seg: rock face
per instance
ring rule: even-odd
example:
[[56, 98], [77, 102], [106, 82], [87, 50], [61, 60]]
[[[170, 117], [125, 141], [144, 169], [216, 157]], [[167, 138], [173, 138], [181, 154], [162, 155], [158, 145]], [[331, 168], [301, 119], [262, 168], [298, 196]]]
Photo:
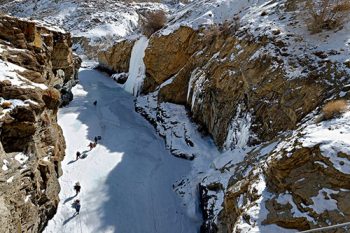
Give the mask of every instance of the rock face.
[[[327, 90], [336, 82], [329, 72], [338, 66], [327, 61], [321, 62], [315, 69], [314, 64], [303, 60], [299, 63], [313, 72], [306, 73], [306, 77], [290, 79], [286, 78], [287, 74], [282, 59], [261, 51], [270, 44], [277, 44], [276, 49], [283, 50], [287, 45], [279, 44], [278, 36], [267, 38], [263, 37], [251, 38], [247, 36], [233, 36], [234, 25], [224, 27], [219, 27], [196, 31], [186, 27], [181, 27], [172, 34], [165, 36], [155, 35], [151, 37], [145, 56], [146, 74], [142, 93], [146, 94], [153, 91], [167, 80], [171, 79], [171, 83], [161, 86], [158, 97], [159, 101], [164, 101], [185, 105], [190, 109], [193, 119], [204, 127], [213, 137], [217, 145], [221, 148], [229, 148], [238, 144], [253, 144], [272, 139], [280, 132], [294, 128], [301, 119], [322, 103], [325, 98], [331, 94]], [[132, 48], [123, 41], [106, 52], [100, 54], [102, 64], [116, 72], [126, 71], [127, 59], [122, 59], [118, 51], [122, 51], [126, 45], [128, 53]], [[247, 123], [252, 135], [243, 142], [239, 142], [236, 134], [232, 138], [228, 137], [229, 130], [241, 126], [233, 124], [238, 118]], [[335, 74], [339, 78], [343, 76], [344, 72], [340, 72]], [[112, 59], [106, 59], [106, 54]]]
[[65, 143], [61, 129], [57, 123], [57, 110], [60, 105], [68, 103], [71, 94], [69, 88], [75, 81], [80, 63], [80, 59], [74, 56], [71, 49], [71, 41], [70, 34], [52, 29], [29, 21], [22, 20], [12, 17], [0, 15], [0, 65], [1, 69], [0, 86], [0, 156], [1, 160], [0, 181], [0, 212], [1, 232], [41, 232], [50, 218], [54, 215], [59, 201], [58, 194], [60, 189], [58, 181], [60, 174], [60, 163], [64, 158]]
[[125, 40], [118, 43], [104, 51], [102, 51], [98, 53], [98, 58], [99, 64], [101, 67], [111, 71], [119, 73], [128, 72], [129, 66], [129, 62], [131, 55], [132, 48], [135, 42], [127, 40]]
[[144, 59], [144, 62], [146, 66], [146, 73], [147, 77], [143, 88], [145, 93], [154, 91], [156, 87], [157, 87], [171, 77], [179, 72], [186, 64], [191, 56], [202, 47], [199, 41], [199, 34], [189, 27], [180, 27], [176, 32], [165, 36], [155, 36], [151, 37]]
[[[50, 86], [54, 86], [61, 91], [62, 97], [62, 105], [66, 104], [71, 100], [72, 96], [70, 89], [74, 84], [77, 79], [77, 70], [80, 66], [81, 61], [79, 57], [73, 55], [71, 48], [72, 43], [70, 34], [65, 32], [50, 30], [42, 26], [38, 26], [31, 22], [20, 21], [14, 18], [2, 16], [0, 37], [3, 41], [1, 49], [6, 50], [0, 54], [1, 59], [26, 68], [26, 70], [20, 73], [29, 80], [38, 83], [43, 83]], [[11, 43], [10, 47], [6, 42]]]
[[[277, 44], [278, 37], [267, 38], [231, 37], [230, 28], [218, 29], [219, 31], [214, 36], [204, 34], [209, 32], [204, 31], [199, 41], [189, 43], [189, 47], [176, 46], [180, 49], [175, 53], [170, 49], [169, 54], [165, 56], [167, 61], [175, 61], [176, 65], [169, 68], [166, 62], [163, 66], [148, 61], [164, 52], [170, 46], [163, 46], [171, 43], [172, 37], [165, 43], [166, 37], [152, 37], [150, 47], [146, 50], [145, 61], [147, 69], [147, 79], [155, 79], [158, 85], [172, 77], [172, 82], [167, 85], [163, 85], [159, 92], [159, 100], [182, 104], [186, 104], [191, 111], [193, 118], [199, 123], [204, 126], [213, 137], [217, 145], [222, 148], [229, 148], [236, 145], [243, 146], [247, 143], [252, 144], [273, 139], [280, 132], [295, 128], [298, 122], [307, 114], [321, 104], [326, 97], [330, 95], [329, 90], [336, 81], [329, 72], [332, 66], [337, 68], [337, 64], [333, 64], [328, 61], [322, 62], [315, 68], [313, 63], [304, 63], [304, 69], [314, 70], [306, 74], [306, 77], [291, 79], [287, 79], [287, 71], [283, 65], [283, 61], [269, 53], [259, 52], [270, 44]], [[233, 124], [239, 119], [250, 126], [251, 137], [240, 143], [237, 135], [230, 139], [228, 135], [230, 129], [241, 127]], [[334, 73], [339, 78], [344, 76], [344, 72]], [[173, 34], [182, 34], [184, 29], [180, 29]], [[200, 51], [189, 56], [188, 51]], [[176, 57], [184, 57], [178, 63]], [[288, 45], [279, 45], [278, 50]], [[162, 44], [157, 47], [152, 44]], [[158, 68], [161, 72], [155, 72]], [[182, 56], [177, 55], [182, 52]]]
[[[235, 171], [235, 175], [230, 180], [223, 205], [223, 210], [219, 216], [218, 225], [214, 224], [219, 230], [214, 232], [245, 232], [254, 231], [259, 224], [267, 225], [272, 224], [285, 228], [303, 230], [347, 222], [350, 220], [349, 206], [345, 201], [349, 196], [349, 169], [349, 152], [344, 138], [350, 135], [341, 128], [349, 118], [349, 112], [342, 117], [320, 123], [308, 122], [302, 125], [295, 134], [280, 141], [273, 152], [265, 155], [268, 159], [258, 162], [252, 158], [257, 158], [252, 154], [248, 156], [248, 160], [240, 164]], [[328, 132], [336, 137], [318, 138], [315, 134], [326, 134]], [[340, 228], [335, 232], [348, 232]], [[209, 221], [206, 226], [211, 226]]]

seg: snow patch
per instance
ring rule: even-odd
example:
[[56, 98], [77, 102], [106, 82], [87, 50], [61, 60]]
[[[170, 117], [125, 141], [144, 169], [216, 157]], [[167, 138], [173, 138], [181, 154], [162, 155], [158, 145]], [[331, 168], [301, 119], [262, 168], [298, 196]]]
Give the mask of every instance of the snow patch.
[[15, 157], [15, 161], [16, 160], [21, 164], [23, 164], [27, 162], [29, 158], [29, 156], [28, 156], [23, 153], [17, 153], [19, 154], [15, 155], [14, 159]]
[[289, 203], [292, 207], [292, 209], [290, 210], [293, 216], [297, 218], [300, 217], [304, 217], [310, 222], [314, 222], [312, 223], [316, 224], [316, 221], [306, 213], [300, 211], [297, 206], [293, 200], [293, 199], [292, 195], [288, 193], [283, 193], [285, 194], [279, 194], [278, 198], [275, 200], [280, 204], [285, 205]]
[[5, 158], [3, 161], [3, 163], [2, 170], [5, 171], [7, 171], [9, 168], [8, 169], [9, 163]]
[[322, 155], [327, 158], [332, 162], [333, 167], [341, 172], [346, 174], [350, 174], [350, 161], [347, 157], [341, 156], [341, 152], [350, 156], [350, 112], [345, 112], [341, 117], [326, 121], [322, 121], [322, 122], [318, 124], [312, 123], [307, 125], [303, 130], [303, 134], [306, 134], [300, 140], [304, 147], [312, 147], [316, 145], [319, 145]]
[[22, 88], [30, 88], [32, 89], [36, 87], [40, 88], [44, 90], [48, 88], [45, 84], [41, 84], [35, 83], [25, 78], [17, 73], [18, 72], [24, 72], [26, 69], [22, 67], [6, 61], [4, 61], [0, 59], [0, 81], [6, 81], [4, 80], [10, 81], [12, 86], [18, 86]]
[[24, 200], [26, 204], [29, 200], [30, 200], [31, 196], [32, 195], [27, 195]]
[[14, 178], [14, 176], [11, 176], [10, 178], [5, 181], [8, 183], [12, 183]]
[[319, 192], [317, 196], [311, 197], [312, 200], [314, 204], [307, 207], [313, 208], [312, 209], [318, 214], [320, 214], [326, 211], [338, 210], [337, 201], [333, 199], [332, 200], [331, 194], [335, 194], [339, 193], [339, 191], [335, 191], [327, 188], [322, 188]]

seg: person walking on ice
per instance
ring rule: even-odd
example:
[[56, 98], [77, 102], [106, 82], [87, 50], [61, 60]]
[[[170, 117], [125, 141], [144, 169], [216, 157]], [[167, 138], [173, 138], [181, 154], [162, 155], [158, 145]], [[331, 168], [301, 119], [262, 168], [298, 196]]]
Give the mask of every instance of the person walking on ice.
[[78, 199], [74, 201], [73, 206], [75, 210], [76, 210], [75, 215], [78, 215], [80, 213], [81, 203], [80, 205], [80, 200]]
[[96, 142], [92, 143], [94, 142], [90, 142], [88, 146], [90, 148], [90, 152], [93, 148], [95, 148], [97, 144]]
[[76, 153], [76, 160], [78, 160], [80, 158], [81, 154], [78, 150]]
[[76, 182], [74, 186], [74, 190], [76, 191], [76, 197], [78, 195], [81, 189], [80, 183], [78, 182]]
[[95, 144], [97, 144], [98, 140], [101, 140], [102, 139], [101, 136], [95, 136], [94, 139]]

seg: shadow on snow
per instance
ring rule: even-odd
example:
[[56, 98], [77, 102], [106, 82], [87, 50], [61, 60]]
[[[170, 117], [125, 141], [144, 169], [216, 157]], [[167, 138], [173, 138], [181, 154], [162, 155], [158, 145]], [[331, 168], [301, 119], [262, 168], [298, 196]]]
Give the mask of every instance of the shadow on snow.
[[[83, 70], [79, 72], [80, 84], [87, 93], [86, 96], [75, 96], [73, 102], [66, 108], [62, 109], [63, 114], [71, 112], [79, 113], [77, 120], [88, 127], [88, 139], [92, 141], [95, 136], [101, 135], [102, 139], [98, 144], [105, 147], [111, 152], [123, 153], [122, 159], [109, 174], [104, 184], [100, 184], [106, 197], [102, 205], [96, 210], [101, 222], [98, 226], [88, 226], [96, 232], [101, 232], [112, 229], [117, 232], [149, 233], [160, 232], [174, 233], [187, 232], [197, 232], [201, 221], [197, 219], [190, 219], [185, 213], [185, 209], [181, 205], [181, 201], [172, 189], [172, 184], [187, 175], [190, 170], [190, 162], [173, 157], [165, 148], [164, 142], [155, 132], [152, 126], [138, 114], [134, 110], [134, 97], [118, 87], [116, 83], [95, 70]], [[92, 205], [95, 199], [99, 197], [100, 193], [87, 193], [89, 203], [82, 203], [82, 212], [84, 212], [84, 205]], [[108, 154], [98, 154], [103, 161], [103, 156], [113, 156]], [[85, 213], [85, 218], [89, 218], [89, 213]], [[97, 99], [97, 106], [92, 104]], [[92, 224], [87, 219], [86, 224]]]

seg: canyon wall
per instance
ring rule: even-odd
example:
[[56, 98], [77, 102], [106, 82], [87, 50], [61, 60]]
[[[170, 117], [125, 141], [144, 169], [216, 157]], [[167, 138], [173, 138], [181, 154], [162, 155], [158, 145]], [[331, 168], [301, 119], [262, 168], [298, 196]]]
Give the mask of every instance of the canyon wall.
[[61, 128], [57, 123], [57, 113], [59, 106], [67, 104], [72, 98], [71, 87], [76, 83], [78, 70], [80, 66], [80, 59], [73, 54], [71, 47], [72, 43], [70, 34], [58, 29], [50, 28], [41, 24], [12, 17], [1, 15], [0, 20], [0, 130], [0, 163], [1, 167], [0, 174], [0, 220], [2, 232], [41, 232], [49, 220], [55, 213], [59, 201], [58, 194], [60, 190], [58, 179], [61, 173], [60, 168], [60, 163], [63, 159], [65, 151], [65, 143]]
[[[344, 123], [348, 118], [348, 114], [333, 120], [323, 118], [322, 107], [329, 101], [341, 98], [347, 100], [350, 80], [349, 48], [338, 46], [348, 40], [345, 35], [350, 25], [347, 24], [336, 31], [325, 32], [320, 35], [311, 34], [305, 26], [305, 13], [299, 10], [303, 1], [293, 2], [280, 0], [245, 9], [239, 20], [233, 18], [223, 23], [199, 27], [179, 26], [171, 28], [176, 22], [176, 18], [163, 30], [151, 36], [143, 59], [146, 69], [141, 95], [136, 101], [136, 109], [151, 122], [165, 139], [167, 147], [178, 157], [193, 159], [201, 154], [183, 152], [192, 150], [196, 146], [187, 125], [187, 120], [179, 113], [182, 109], [179, 105], [185, 106], [188, 114], [203, 135], [210, 135], [217, 146], [226, 156], [231, 151], [231, 159], [219, 167], [212, 163], [215, 172], [230, 177], [227, 183], [222, 184], [219, 176], [213, 179], [210, 174], [199, 182], [199, 190], [204, 221], [201, 232], [269, 232], [286, 229], [304, 230], [349, 221], [350, 215], [344, 200], [348, 195], [347, 177], [350, 152], [346, 149], [348, 131]], [[107, 51], [111, 59], [101, 59], [102, 64], [113, 71], [119, 72], [129, 59], [113, 59], [115, 48], [124, 47], [130, 55], [133, 42], [123, 41]], [[317, 143], [305, 143], [311, 135], [316, 138]], [[245, 156], [242, 162], [231, 162], [241, 155]], [[191, 12], [185, 12], [179, 19], [190, 17]], [[322, 206], [322, 200], [328, 207]], [[223, 194], [223, 200], [218, 197]]]

